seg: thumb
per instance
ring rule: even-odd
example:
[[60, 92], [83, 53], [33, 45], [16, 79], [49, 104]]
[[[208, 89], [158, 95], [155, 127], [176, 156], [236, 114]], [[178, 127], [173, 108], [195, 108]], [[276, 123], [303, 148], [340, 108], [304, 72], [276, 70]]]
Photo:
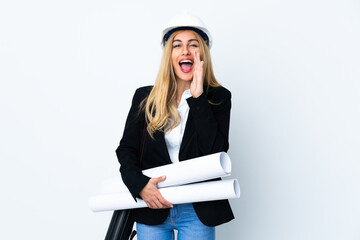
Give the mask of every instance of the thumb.
[[156, 183], [164, 181], [166, 178], [166, 176], [165, 175], [160, 177], [154, 178], [154, 182]]

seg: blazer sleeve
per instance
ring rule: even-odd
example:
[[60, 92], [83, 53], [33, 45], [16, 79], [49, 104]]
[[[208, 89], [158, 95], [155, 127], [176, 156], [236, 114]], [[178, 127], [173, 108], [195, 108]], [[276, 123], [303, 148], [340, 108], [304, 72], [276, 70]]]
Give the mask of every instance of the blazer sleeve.
[[138, 114], [139, 106], [140, 102], [145, 96], [146, 92], [146, 88], [138, 88], [135, 93], [132, 100], [132, 104], [129, 112], [127, 118], [122, 138], [118, 147], [116, 150], [117, 157], [120, 164], [120, 168], [121, 176], [125, 185], [126, 185], [133, 197], [136, 202], [136, 197], [139, 197], [139, 192], [143, 189], [150, 179], [150, 178], [142, 174], [139, 164], [139, 154], [142, 135], [145, 122], [145, 118], [144, 113]]
[[188, 104], [193, 115], [199, 147], [201, 154], [206, 155], [223, 151], [227, 152], [229, 145], [228, 139], [229, 135], [230, 116], [231, 104], [231, 92], [223, 87], [218, 87], [215, 91], [212, 101], [217, 105], [213, 105], [208, 102], [205, 91], [197, 98], [191, 97], [187, 99]]

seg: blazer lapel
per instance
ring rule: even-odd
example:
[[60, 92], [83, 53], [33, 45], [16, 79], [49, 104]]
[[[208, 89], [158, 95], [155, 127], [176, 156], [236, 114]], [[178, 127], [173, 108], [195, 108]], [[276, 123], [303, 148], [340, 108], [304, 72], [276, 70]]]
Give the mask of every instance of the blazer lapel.
[[182, 154], [182, 153], [186, 147], [187, 143], [188, 143], [192, 136], [195, 132], [195, 127], [191, 112], [191, 108], [189, 111], [188, 117], [185, 128], [183, 137], [181, 143], [179, 153], [179, 161], [181, 161], [185, 159], [180, 159], [180, 157]]
[[165, 140], [165, 135], [163, 131], [158, 131], [157, 135], [158, 133], [159, 145], [163, 149], [162, 153], [163, 151], [165, 155], [164, 157], [168, 160], [168, 163], [172, 163], [167, 147]]

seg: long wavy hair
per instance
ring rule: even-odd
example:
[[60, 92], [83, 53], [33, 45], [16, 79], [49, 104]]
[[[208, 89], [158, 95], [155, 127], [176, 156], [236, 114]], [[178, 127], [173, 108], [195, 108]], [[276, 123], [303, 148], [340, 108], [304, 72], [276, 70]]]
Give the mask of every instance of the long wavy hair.
[[[172, 44], [175, 37], [178, 33], [185, 31], [190, 31], [192, 30], [180, 30], [173, 33], [169, 38], [164, 47], [159, 71], [154, 85], [150, 93], [140, 104], [140, 111], [144, 111], [147, 124], [147, 130], [150, 136], [154, 139], [154, 133], [157, 131], [163, 131], [166, 126], [168, 127], [165, 133], [170, 131], [176, 127], [180, 122], [180, 116], [177, 110], [176, 99], [177, 86], [176, 77], [171, 58], [172, 54]], [[192, 31], [195, 35], [199, 42], [200, 50], [200, 57], [201, 61], [204, 61], [203, 67], [204, 85], [204, 90], [207, 93], [209, 86], [214, 87], [222, 86], [217, 81], [213, 72], [213, 70], [210, 53], [209, 49], [203, 38], [196, 32]]]

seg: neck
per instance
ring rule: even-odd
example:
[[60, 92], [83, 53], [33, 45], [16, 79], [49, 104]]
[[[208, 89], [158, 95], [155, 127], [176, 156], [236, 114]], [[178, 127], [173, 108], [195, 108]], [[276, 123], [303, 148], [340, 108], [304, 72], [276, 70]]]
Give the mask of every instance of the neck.
[[181, 98], [181, 97], [185, 90], [190, 89], [191, 82], [189, 81], [184, 81], [178, 80], [177, 83], [177, 92], [176, 97], [177, 95], [176, 99], [177, 105], [179, 105]]

